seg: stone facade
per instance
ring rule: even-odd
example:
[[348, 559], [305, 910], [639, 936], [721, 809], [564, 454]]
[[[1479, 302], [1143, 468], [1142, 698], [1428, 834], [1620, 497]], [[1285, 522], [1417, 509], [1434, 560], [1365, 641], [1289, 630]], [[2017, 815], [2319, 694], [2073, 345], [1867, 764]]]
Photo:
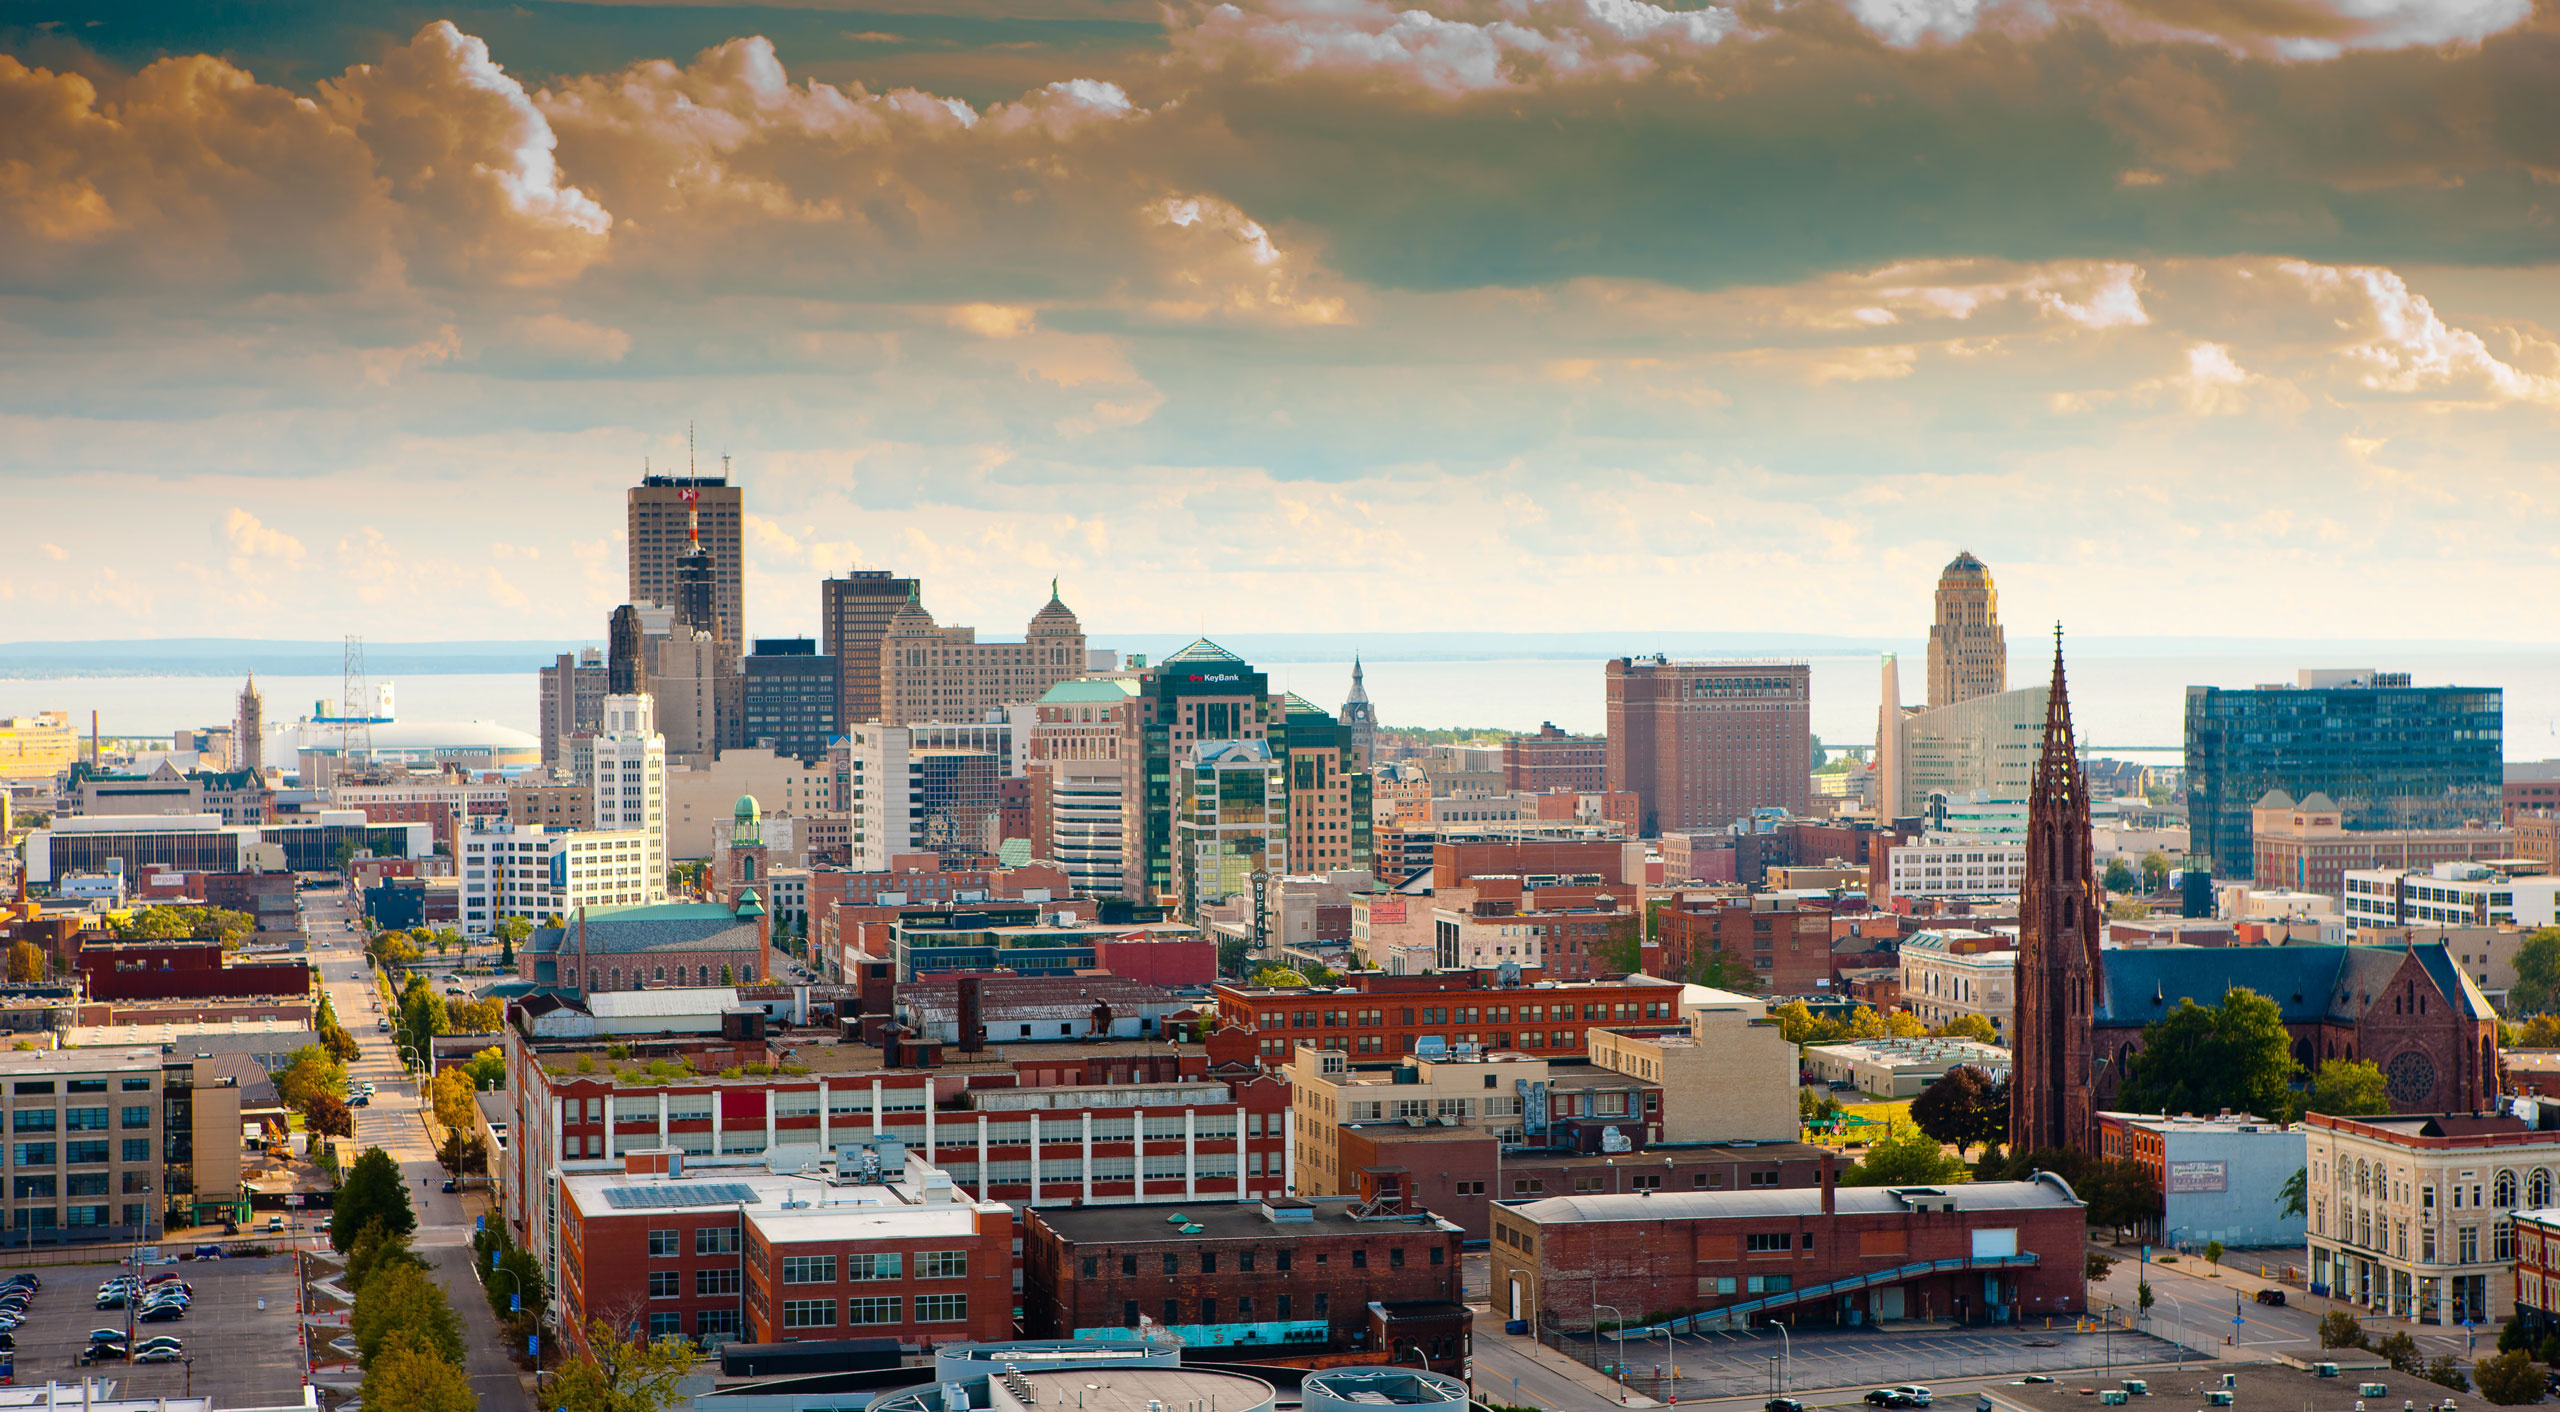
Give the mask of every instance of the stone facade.
[[2098, 1146], [2092, 1081], [2092, 1015], [2101, 964], [2100, 935], [2104, 913], [2092, 855], [2087, 782], [2079, 766], [2058, 632], [2043, 748], [2029, 796], [2027, 864], [2020, 892], [2020, 935], [2012, 1044], [2015, 1057], [2009, 1147], [2020, 1153], [2056, 1148], [2094, 1154]]

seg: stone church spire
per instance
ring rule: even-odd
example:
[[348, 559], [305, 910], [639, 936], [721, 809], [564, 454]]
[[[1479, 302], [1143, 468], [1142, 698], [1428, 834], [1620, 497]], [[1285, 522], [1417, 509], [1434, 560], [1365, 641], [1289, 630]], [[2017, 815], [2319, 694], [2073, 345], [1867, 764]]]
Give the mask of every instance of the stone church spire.
[[2059, 625], [2043, 744], [2030, 787], [2025, 873], [2020, 894], [2020, 931], [2014, 1028], [2010, 1149], [2013, 1154], [2058, 1147], [2096, 1155], [2092, 1016], [2102, 965], [2099, 941], [2104, 918], [2093, 860], [2089, 795], [2072, 731]]

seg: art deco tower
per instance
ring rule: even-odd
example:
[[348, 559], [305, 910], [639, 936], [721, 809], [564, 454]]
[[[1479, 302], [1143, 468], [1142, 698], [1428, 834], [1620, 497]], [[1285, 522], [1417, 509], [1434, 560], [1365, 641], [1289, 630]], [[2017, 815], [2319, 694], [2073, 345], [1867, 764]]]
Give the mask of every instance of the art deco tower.
[[1362, 666], [1355, 653], [1350, 691], [1337, 717], [1346, 732], [1345, 768], [1364, 770], [1373, 767], [1377, 725], [1374, 707], [1365, 688]]
[[2093, 861], [2088, 788], [2078, 760], [2072, 731], [2059, 630], [2042, 748], [2030, 790], [2025, 874], [2021, 889], [2009, 1142], [2012, 1154], [2059, 1147], [2096, 1156], [2092, 1016], [2102, 961], [2099, 946], [2103, 915]]
[[1998, 623], [1996, 587], [1986, 566], [1969, 551], [1961, 551], [1943, 572], [1935, 594], [1935, 618], [1930, 631], [1928, 666], [1928, 705], [1934, 709], [2007, 690], [2005, 636]]
[[233, 760], [237, 769], [255, 774], [263, 774], [263, 725], [262, 698], [255, 685], [254, 672], [250, 672], [239, 694], [234, 731]]

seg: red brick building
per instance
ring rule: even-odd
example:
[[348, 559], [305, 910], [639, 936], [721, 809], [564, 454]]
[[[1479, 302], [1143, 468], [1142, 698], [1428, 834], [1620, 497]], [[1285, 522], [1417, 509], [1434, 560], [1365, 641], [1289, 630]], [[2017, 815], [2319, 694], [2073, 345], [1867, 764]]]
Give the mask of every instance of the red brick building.
[[1312, 1043], [1357, 1055], [1388, 1056], [1416, 1053], [1418, 1040], [1436, 1037], [1445, 1050], [1465, 1043], [1537, 1054], [1582, 1054], [1587, 1027], [1677, 1022], [1680, 986], [1659, 981], [1628, 979], [1568, 982], [1524, 981], [1505, 986], [1497, 969], [1415, 976], [1362, 972], [1346, 974], [1344, 988], [1251, 987], [1222, 983], [1214, 988], [1223, 1033], [1249, 1032], [1257, 1063], [1272, 1071], [1287, 1065], [1297, 1043]]
[[1361, 1198], [1429, 1212], [1462, 1226], [1469, 1241], [1490, 1239], [1494, 1202], [1646, 1191], [1740, 1191], [1813, 1188], [1819, 1184], [1823, 1150], [1800, 1143], [1658, 1145], [1628, 1155], [1568, 1154], [1516, 1149], [1497, 1156], [1491, 1133], [1462, 1127], [1414, 1127], [1400, 1121], [1340, 1124], [1338, 1140], [1339, 1163]]
[[312, 969], [303, 961], [276, 961], [227, 964], [219, 940], [149, 941], [86, 945], [73, 957], [91, 999], [106, 1001], [194, 1000], [230, 997], [303, 997], [311, 991]]
[[1455, 1327], [1455, 1342], [1391, 1334], [1397, 1344], [1419, 1343], [1434, 1370], [1455, 1371], [1464, 1365], [1466, 1323], [1460, 1265], [1462, 1229], [1430, 1214], [1356, 1215], [1350, 1198], [1310, 1200], [1274, 1196], [1255, 1204], [1211, 1203], [1048, 1207], [1030, 1212], [1025, 1221], [1023, 1324], [1030, 1337], [1085, 1337], [1090, 1331], [1135, 1329], [1142, 1318], [1173, 1328], [1188, 1349], [1291, 1355], [1394, 1351], [1374, 1347], [1368, 1315], [1370, 1303], [1435, 1305]]
[[1811, 900], [1783, 895], [1754, 895], [1735, 889], [1678, 892], [1654, 913], [1666, 976], [1696, 976], [1717, 953], [1749, 966], [1761, 983], [1761, 993], [1780, 996], [1810, 994], [1826, 989], [1833, 975], [1833, 912]]
[[1502, 766], [1507, 791], [1535, 793], [1598, 793], [1607, 790], [1607, 741], [1605, 737], [1573, 735], [1548, 722], [1534, 735], [1513, 735], [1502, 742]]
[[1809, 667], [1801, 662], [1693, 662], [1657, 658], [1616, 659], [1606, 664], [1608, 789], [1631, 791], [1641, 800], [1641, 833], [1721, 828], [1766, 807], [1804, 816], [1810, 805]]
[[2082, 1311], [2085, 1301], [2085, 1208], [2061, 1179], [2043, 1174], [2031, 1181], [1954, 1184], [1943, 1188], [1819, 1187], [1756, 1193], [1704, 1192], [1557, 1197], [1494, 1210], [1490, 1285], [1497, 1318], [1535, 1320], [1542, 1327], [1589, 1328], [1597, 1305], [1613, 1307], [1631, 1325], [1695, 1311], [1698, 1328], [1740, 1327], [1782, 1316], [1792, 1323], [1850, 1323], [1905, 1318], [1948, 1319], [1963, 1323], [2022, 1321]]
[[1629, 842], [1606, 839], [1576, 839], [1568, 840], [1495, 840], [1434, 843], [1430, 854], [1435, 886], [1442, 889], [1467, 885], [1480, 876], [1505, 876], [1523, 879], [1550, 879], [1560, 882], [1582, 881], [1625, 888], [1641, 880], [1630, 876]]
[[944, 1176], [889, 1151], [880, 1170], [840, 1172], [830, 1162], [811, 1175], [780, 1175], [762, 1168], [687, 1171], [668, 1153], [633, 1153], [621, 1171], [562, 1180], [557, 1298], [564, 1328], [579, 1339], [592, 1317], [659, 1337], [777, 1342], [887, 1336], [911, 1347], [1006, 1338], [1012, 1330], [1012, 1209], [955, 1192]]

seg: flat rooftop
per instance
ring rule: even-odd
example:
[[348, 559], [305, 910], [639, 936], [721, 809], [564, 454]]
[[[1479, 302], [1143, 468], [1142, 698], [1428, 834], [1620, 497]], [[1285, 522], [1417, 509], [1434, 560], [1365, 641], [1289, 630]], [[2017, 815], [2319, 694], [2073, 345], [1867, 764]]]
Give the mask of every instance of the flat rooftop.
[[164, 1057], [157, 1044], [145, 1045], [130, 1041], [59, 1050], [0, 1050], [0, 1075], [19, 1076], [92, 1073], [102, 1071], [157, 1071]]
[[890, 1233], [923, 1235], [972, 1233], [978, 1212], [1011, 1212], [1003, 1202], [980, 1202], [955, 1188], [955, 1200], [924, 1203], [920, 1175], [925, 1169], [919, 1159], [910, 1161], [906, 1176], [891, 1183], [838, 1185], [821, 1177], [779, 1173], [756, 1167], [693, 1168], [681, 1177], [608, 1173], [563, 1176], [560, 1185], [587, 1218], [650, 1213], [741, 1211], [760, 1224], [790, 1221], [790, 1239], [852, 1238]]
[[[1166, 1240], [1188, 1245], [1216, 1241], [1250, 1241], [1259, 1243], [1321, 1235], [1458, 1232], [1460, 1227], [1427, 1214], [1390, 1219], [1360, 1220], [1350, 1214], [1357, 1201], [1350, 1198], [1276, 1198], [1267, 1203], [1237, 1203], [1230, 1199], [1038, 1208], [1033, 1215], [1067, 1241], [1090, 1244], [1126, 1244]], [[1265, 1216], [1265, 1204], [1289, 1211], [1309, 1211], [1313, 1220], [1274, 1221]], [[1196, 1234], [1184, 1233], [1180, 1224], [1203, 1228]], [[1183, 1224], [1170, 1219], [1177, 1214], [1189, 1219]]]
[[[2148, 1396], [2128, 1401], [2125, 1412], [2186, 1412], [2206, 1406], [2205, 1392], [2221, 1389], [2224, 1374], [2234, 1377], [2232, 1412], [2353, 1412], [2359, 1405], [2383, 1410], [2411, 1402], [2421, 1409], [2448, 1406], [2459, 1412], [2484, 1412], [2491, 1405], [2474, 1393], [2453, 1393], [2442, 1386], [2386, 1368], [2343, 1368], [2336, 1378], [2320, 1378], [2307, 1369], [2271, 1362], [2211, 1362], [2187, 1365], [2182, 1370], [2122, 1368], [2114, 1375], [2066, 1374], [2047, 1384], [1996, 1383], [1981, 1389], [2001, 1412], [2088, 1412], [2098, 1404], [2092, 1390], [2117, 1388], [2128, 1375], [2147, 1382]], [[2365, 1384], [2379, 1384], [2386, 1390], [2376, 1397], [2359, 1393]]]

